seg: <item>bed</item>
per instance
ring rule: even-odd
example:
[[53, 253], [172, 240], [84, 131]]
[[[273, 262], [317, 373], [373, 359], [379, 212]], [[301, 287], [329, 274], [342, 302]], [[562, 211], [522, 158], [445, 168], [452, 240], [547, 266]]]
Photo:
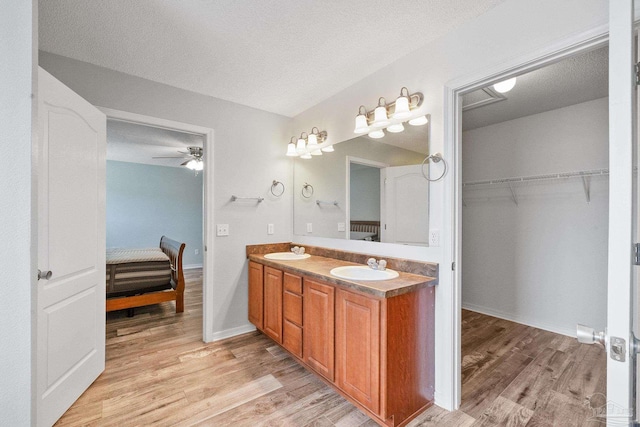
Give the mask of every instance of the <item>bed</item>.
[[380, 221], [360, 220], [350, 220], [350, 240], [356, 240], [379, 241], [380, 237]]
[[186, 245], [162, 235], [158, 248], [111, 249], [107, 250], [106, 263], [106, 312], [144, 306], [169, 301], [176, 301], [176, 313], [184, 312], [184, 292], [183, 253]]

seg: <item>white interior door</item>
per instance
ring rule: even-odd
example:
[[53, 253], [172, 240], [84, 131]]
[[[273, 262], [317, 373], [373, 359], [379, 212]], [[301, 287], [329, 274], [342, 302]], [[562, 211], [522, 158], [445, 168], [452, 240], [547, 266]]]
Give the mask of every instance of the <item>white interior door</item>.
[[44, 273], [51, 272], [50, 278], [40, 278], [37, 289], [36, 360], [37, 401], [37, 426], [52, 425], [103, 371], [105, 364], [105, 184], [106, 116], [45, 71], [39, 68], [38, 153], [38, 268]]
[[384, 194], [381, 200], [384, 205], [381, 210], [381, 242], [416, 245], [427, 246], [429, 230], [428, 213], [428, 197], [429, 183], [424, 177], [421, 172], [422, 165], [411, 165], [407, 166], [387, 167], [381, 170], [381, 186]]
[[634, 388], [633, 366], [635, 362], [632, 327], [634, 312], [632, 295], [634, 287], [632, 253], [634, 213], [633, 182], [633, 157], [634, 149], [635, 97], [636, 90], [634, 73], [633, 0], [610, 0], [609, 106], [610, 148], [610, 182], [608, 279], [607, 338], [606, 342], [607, 360], [607, 426], [631, 425], [634, 418], [633, 403]]

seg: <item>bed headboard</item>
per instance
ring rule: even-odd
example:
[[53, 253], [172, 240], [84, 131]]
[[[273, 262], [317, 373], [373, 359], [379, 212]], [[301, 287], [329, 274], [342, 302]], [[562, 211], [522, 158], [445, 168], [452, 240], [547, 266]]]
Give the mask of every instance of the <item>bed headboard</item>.
[[379, 236], [380, 225], [380, 221], [350, 220], [350, 231], [359, 232], [367, 232], [374, 233]]
[[183, 254], [186, 244], [171, 239], [165, 236], [162, 236], [160, 242], [160, 249], [170, 258], [172, 272], [171, 274], [173, 282], [177, 291], [184, 290], [183, 256]]

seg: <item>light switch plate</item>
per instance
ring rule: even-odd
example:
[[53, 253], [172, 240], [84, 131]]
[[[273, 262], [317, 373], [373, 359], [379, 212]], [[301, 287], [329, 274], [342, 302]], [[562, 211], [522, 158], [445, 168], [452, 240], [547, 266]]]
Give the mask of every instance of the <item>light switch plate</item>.
[[268, 235], [273, 235], [274, 233], [274, 224], [268, 224], [268, 229], [267, 231]]
[[217, 236], [228, 236], [229, 234], [229, 224], [217, 224]]
[[307, 233], [312, 233], [313, 228], [312, 223], [307, 223], [306, 225], [306, 229]]
[[339, 232], [343, 232], [346, 231], [346, 227], [345, 223], [338, 223], [338, 230]]

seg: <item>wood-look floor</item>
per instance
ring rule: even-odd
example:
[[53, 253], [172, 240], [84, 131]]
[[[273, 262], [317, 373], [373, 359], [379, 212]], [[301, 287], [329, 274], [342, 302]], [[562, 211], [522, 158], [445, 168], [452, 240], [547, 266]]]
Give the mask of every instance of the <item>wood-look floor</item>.
[[[127, 318], [126, 311], [107, 313], [106, 370], [57, 423], [61, 426], [122, 426], [145, 425], [172, 426], [313, 426], [322, 427], [377, 426], [368, 417], [299, 365], [268, 338], [256, 332], [209, 344], [202, 343], [202, 301], [201, 270], [187, 270], [185, 313], [176, 315], [173, 302], [136, 309], [135, 317]], [[590, 397], [595, 402], [605, 391], [605, 355], [602, 347], [577, 344], [575, 339], [464, 310], [462, 327], [463, 373], [463, 392], [461, 409], [451, 413], [433, 405], [409, 426], [605, 426], [604, 422], [592, 418], [593, 412], [588, 404]]]

